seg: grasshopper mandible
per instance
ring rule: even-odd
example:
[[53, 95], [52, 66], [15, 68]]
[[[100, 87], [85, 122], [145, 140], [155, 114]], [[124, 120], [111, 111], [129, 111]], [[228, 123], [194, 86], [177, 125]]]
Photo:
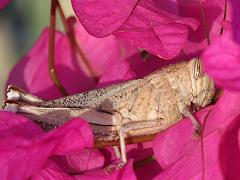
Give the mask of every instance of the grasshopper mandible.
[[116, 140], [120, 142], [120, 147], [122, 162], [123, 164], [127, 162], [125, 143], [125, 138], [134, 137], [142, 135], [149, 135], [163, 130], [171, 126], [183, 118], [183, 116], [189, 117], [193, 124], [196, 133], [200, 133], [201, 126], [193, 115], [193, 108], [198, 109], [209, 104], [213, 98], [214, 94], [214, 85], [212, 79], [203, 73], [202, 66], [199, 59], [193, 59], [188, 62], [183, 62], [165, 67], [150, 74], [142, 79], [132, 80], [98, 89], [92, 90], [74, 95], [48, 101], [43, 100], [35, 96], [26, 93], [9, 85], [7, 92], [7, 100], [5, 101], [4, 110], [16, 113], [21, 113], [42, 124], [45, 124], [45, 128], [49, 128], [52, 126], [59, 126], [71, 118], [75, 117], [79, 117], [84, 119], [91, 124], [95, 136], [95, 140], [108, 142]]

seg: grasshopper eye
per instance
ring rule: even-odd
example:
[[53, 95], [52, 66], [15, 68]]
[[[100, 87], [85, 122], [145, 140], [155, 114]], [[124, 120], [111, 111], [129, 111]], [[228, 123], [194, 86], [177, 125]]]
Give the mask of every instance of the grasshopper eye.
[[194, 62], [193, 69], [194, 67], [193, 71], [194, 75], [194, 79], [198, 79], [204, 75], [201, 63], [199, 59], [198, 59]]

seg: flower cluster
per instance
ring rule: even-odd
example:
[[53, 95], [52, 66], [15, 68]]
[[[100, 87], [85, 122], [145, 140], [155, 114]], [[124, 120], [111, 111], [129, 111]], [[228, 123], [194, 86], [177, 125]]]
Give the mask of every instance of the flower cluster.
[[[222, 89], [223, 93], [215, 104], [199, 110], [195, 115], [204, 126], [201, 142], [193, 142], [192, 137], [193, 129], [190, 121], [186, 118], [167, 130], [158, 134], [153, 141], [127, 146], [128, 164], [123, 168], [107, 175], [104, 168], [117, 160], [112, 148], [93, 149], [94, 140], [91, 128], [83, 119], [72, 119], [57, 129], [46, 133], [37, 125], [30, 120], [20, 115], [0, 111], [0, 175], [1, 179], [112, 179], [236, 179], [240, 177], [239, 167], [240, 163], [239, 139], [240, 117], [240, 25], [240, 2], [236, 0], [178, 0], [174, 1], [164, 0], [160, 1], [148, 0], [72, 0], [73, 8], [79, 21], [74, 23], [69, 23], [74, 34], [79, 52], [69, 39], [68, 33], [55, 31], [54, 52], [56, 72], [60, 81], [69, 94], [72, 94], [130, 79], [142, 77], [165, 65], [194, 57], [200, 57], [206, 73], [213, 78], [217, 87]], [[49, 44], [50, 28], [45, 28], [33, 47], [18, 63], [10, 73], [7, 85], [11, 84], [17, 86], [26, 91], [45, 99], [57, 98], [63, 96], [55, 85], [48, 72]], [[153, 154], [157, 159], [140, 167], [137, 163]], [[4, 7], [10, 1], [0, 1], [0, 9]], [[148, 57], [142, 57], [140, 49], [148, 52]], [[88, 65], [84, 63], [87, 59]]]

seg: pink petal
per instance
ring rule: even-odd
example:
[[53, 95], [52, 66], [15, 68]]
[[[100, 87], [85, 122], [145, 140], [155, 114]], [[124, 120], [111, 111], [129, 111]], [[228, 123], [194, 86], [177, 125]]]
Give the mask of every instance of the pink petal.
[[233, 41], [232, 34], [229, 32], [225, 32], [223, 36], [212, 43], [211, 47], [205, 51], [202, 57], [202, 61], [204, 66], [205, 71], [214, 79], [215, 83], [221, 87], [228, 89], [236, 90], [240, 90], [240, 70], [239, 72], [240, 65], [240, 47], [237, 43]]
[[[97, 38], [88, 34], [86, 30], [84, 29], [80, 23], [77, 23], [75, 28], [76, 30], [77, 39], [82, 50], [88, 59], [91, 66], [94, 70], [98, 76], [100, 76], [106, 71], [110, 68], [108, 67], [111, 66], [117, 63], [122, 62], [126, 60], [134, 54], [139, 52], [140, 51], [129, 44], [128, 44], [124, 42], [121, 42], [111, 35], [107, 37], [103, 38]], [[84, 66], [82, 64], [81, 68], [84, 70]]]
[[147, 74], [148, 72], [143, 61], [142, 60], [140, 56], [140, 53], [139, 53], [131, 56], [128, 61], [120, 61], [114, 64], [107, 69], [106, 70], [102, 76], [99, 82], [101, 86], [105, 84], [112, 84], [126, 80], [143, 77], [143, 76]]
[[45, 179], [68, 178], [73, 179], [72, 175], [68, 175], [71, 174], [81, 174], [85, 172], [85, 171], [94, 170], [102, 167], [104, 163], [104, 159], [101, 153], [96, 149], [84, 149], [75, 153], [71, 153], [66, 155], [56, 155], [51, 157], [47, 162], [44, 167], [38, 174], [34, 176], [34, 178], [39, 179]]
[[233, 15], [232, 14], [233, 18], [233, 22], [234, 36], [236, 38], [234, 38], [240, 45], [240, 35], [239, 30], [240, 24], [239, 20], [240, 14], [240, 2], [237, 0], [230, 0], [230, 1], [232, 4], [233, 11], [232, 9]]
[[61, 167], [59, 164], [55, 157], [56, 156], [53, 156], [46, 162], [44, 166], [40, 171], [41, 172], [37, 173], [31, 177], [31, 179], [38, 180], [44, 180], [48, 179], [50, 180], [63, 179], [72, 180], [73, 178], [72, 176], [67, 173], [66, 172], [67, 168], [65, 164], [63, 163], [61, 163]]
[[199, 5], [199, 3], [200, 1], [205, 2], [205, 0], [201, 1], [203, 0], [177, 0], [177, 1], [179, 5], [190, 6], [194, 6]]
[[66, 164], [68, 164], [72, 170], [72, 173], [79, 174], [83, 173], [85, 171], [103, 167], [104, 163], [105, 160], [103, 155], [96, 149], [85, 149], [76, 153], [68, 154], [66, 156]]
[[123, 168], [119, 170], [113, 171], [112, 173], [108, 174], [107, 174], [105, 169], [100, 170], [96, 170], [87, 172], [82, 175], [74, 176], [75, 179], [79, 179], [83, 180], [88, 179], [100, 179], [98, 180], [105, 179], [124, 179], [135, 180], [136, 178], [135, 174], [133, 170], [133, 161], [131, 160], [129, 160], [126, 166]]
[[153, 54], [165, 59], [170, 59], [176, 56], [180, 51], [183, 45], [187, 39], [188, 33], [188, 28], [185, 26], [178, 23], [171, 23], [167, 24], [164, 24], [153, 27], [155, 28], [143, 29], [138, 31], [136, 30], [124, 32], [118, 32], [114, 33], [118, 38], [122, 38], [134, 43], [137, 47], [142, 48]]
[[128, 0], [122, 1], [107, 1], [103, 0], [99, 1], [87, 1], [71, 0], [76, 14], [83, 25], [89, 33], [98, 37], [102, 37], [113, 33], [119, 38], [127, 40], [135, 45], [163, 58], [168, 59], [175, 57], [180, 51], [188, 36], [188, 27], [196, 29], [198, 25], [197, 21], [191, 18], [181, 18], [177, 16], [178, 12], [178, 7], [176, 3], [169, 3], [169, 1], [164, 1], [158, 2], [141, 0], [137, 2], [133, 1], [129, 2]]
[[240, 94], [238, 93], [229, 92], [225, 90], [219, 101], [213, 107], [209, 107], [199, 111], [196, 115], [201, 122], [206, 116], [206, 124], [204, 130], [203, 146], [204, 156], [204, 164], [203, 164], [202, 158], [203, 154], [200, 142], [193, 142], [191, 136], [193, 128], [189, 120], [183, 120], [175, 126], [158, 135], [154, 142], [154, 150], [158, 161], [163, 168], [163, 172], [156, 177], [156, 179], [198, 179], [202, 178], [203, 168], [204, 165], [204, 175], [206, 179], [227, 179], [225, 178], [234, 179], [240, 175], [238, 170], [240, 157], [239, 148], [239, 144], [240, 142], [238, 138], [239, 124], [240, 120], [239, 117], [240, 103], [239, 105]]
[[0, 139], [2, 140], [8, 138], [16, 138], [20, 137], [26, 139], [35, 137], [35, 136], [43, 134], [43, 132], [41, 128], [34, 123], [28, 119], [22, 116], [10, 113], [4, 111], [0, 111], [0, 135]]
[[11, 2], [11, 0], [1, 0], [0, 5], [0, 10], [2, 10], [5, 6]]
[[[181, 16], [186, 17], [196, 18], [200, 23], [199, 27], [198, 27], [197, 31], [190, 31], [189, 33], [188, 40], [185, 44], [184, 48], [183, 48], [186, 55], [191, 58], [195, 57], [200, 55], [204, 49], [208, 48], [208, 43], [206, 35], [206, 27], [208, 26], [209, 35], [210, 39], [210, 43], [212, 43], [214, 39], [219, 38], [222, 27], [223, 18], [224, 14], [225, 0], [219, 0], [215, 1], [209, 0], [202, 1], [203, 7], [204, 13], [206, 17], [207, 25], [207, 26], [204, 24], [202, 15], [200, 7], [200, 3], [201, 1], [192, 1], [192, 3], [183, 3], [187, 0], [179, 0], [179, 7], [180, 11], [179, 12]], [[231, 21], [232, 19], [231, 9], [231, 5], [232, 4], [228, 3], [227, 13], [225, 22], [226, 21]]]
[[[73, 119], [54, 131], [44, 134], [35, 135], [35, 137], [30, 136], [26, 137], [17, 136], [13, 137], [6, 137], [0, 140], [0, 159], [1, 172], [0, 177], [3, 179], [7, 179], [9, 176], [12, 179], [25, 179], [29, 178], [40, 171], [43, 166], [47, 161], [50, 156], [58, 154], [62, 154], [73, 153], [85, 148], [89, 148], [93, 146], [93, 135], [89, 126], [87, 123], [79, 119]], [[3, 130], [0, 131], [2, 135], [8, 134], [12, 127], [7, 127]], [[12, 116], [6, 115], [11, 118], [7, 120], [10, 121], [12, 119], [17, 117], [21, 122], [21, 117], [14, 115]], [[19, 129], [18, 127], [15, 128]]]
[[[202, 165], [202, 155], [200, 149], [201, 149], [199, 144], [193, 152], [190, 152], [184, 156], [178, 161], [171, 166], [167, 168], [160, 174], [155, 177], [155, 179], [177, 179], [182, 180], [187, 179], [191, 179], [195, 180], [202, 179], [202, 172], [203, 174]], [[204, 139], [204, 147], [210, 148], [204, 152], [204, 156], [206, 160], [204, 166], [205, 173], [204, 174], [205, 179], [225, 179], [223, 174], [219, 163], [218, 158], [222, 154], [219, 154], [218, 147], [217, 143], [220, 143], [220, 138], [218, 132], [215, 131], [207, 138]]]
[[111, 1], [103, 0], [96, 0], [92, 1], [86, 0], [72, 0], [72, 5], [75, 12], [77, 16], [83, 25], [89, 33], [97, 37], [102, 37], [108, 35], [112, 32], [117, 30], [129, 17], [129, 16], [132, 12], [133, 8], [136, 6], [137, 0], [129, 0], [119, 1], [115, 0]]

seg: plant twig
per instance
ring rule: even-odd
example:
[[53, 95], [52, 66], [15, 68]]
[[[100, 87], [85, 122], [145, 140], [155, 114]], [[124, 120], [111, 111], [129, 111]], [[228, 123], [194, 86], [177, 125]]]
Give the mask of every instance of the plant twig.
[[134, 168], [134, 169], [138, 169], [142, 167], [155, 161], [156, 159], [154, 155], [151, 155], [146, 158], [142, 160], [140, 160], [136, 162], [133, 164]]
[[63, 11], [60, 4], [58, 2], [58, 8], [61, 20], [63, 24], [64, 28], [65, 31], [72, 46], [76, 52], [77, 53], [79, 54], [82, 60], [89, 72], [91, 76], [95, 81], [96, 82], [98, 81], [98, 77], [97, 77], [96, 73], [89, 62], [90, 62], [87, 57], [86, 57], [79, 44], [76, 40], [76, 38], [73, 27], [71, 26], [67, 20]]
[[[224, 12], [223, 21], [227, 20], [226, 19], [227, 13], [227, 0], [225, 0], [224, 8]], [[220, 35], [222, 35], [224, 30], [223, 25], [220, 31]]]
[[57, 0], [52, 0], [51, 3], [50, 21], [49, 43], [48, 61], [48, 68], [49, 74], [54, 83], [61, 93], [61, 94], [65, 96], [68, 95], [67, 91], [66, 91], [61, 82], [59, 78], [58, 77], [57, 72], [55, 66], [54, 60], [55, 60], [54, 50], [55, 42], [55, 36], [56, 18], [56, 14]]
[[203, 139], [204, 137], [204, 132], [206, 125], [207, 119], [210, 113], [211, 113], [211, 109], [210, 112], [209, 110], [205, 118], [204, 119], [202, 129], [200, 147], [201, 145], [201, 150], [202, 158], [201, 156], [202, 164], [202, 180], [206, 179], [205, 178], [205, 161], [206, 163], [205, 158], [204, 143]]
[[204, 9], [204, 2], [201, 0], [200, 2], [200, 6], [201, 14], [203, 22], [205, 34], [205, 36], [207, 40], [208, 45], [210, 45], [210, 41], [209, 30], [207, 19]]

